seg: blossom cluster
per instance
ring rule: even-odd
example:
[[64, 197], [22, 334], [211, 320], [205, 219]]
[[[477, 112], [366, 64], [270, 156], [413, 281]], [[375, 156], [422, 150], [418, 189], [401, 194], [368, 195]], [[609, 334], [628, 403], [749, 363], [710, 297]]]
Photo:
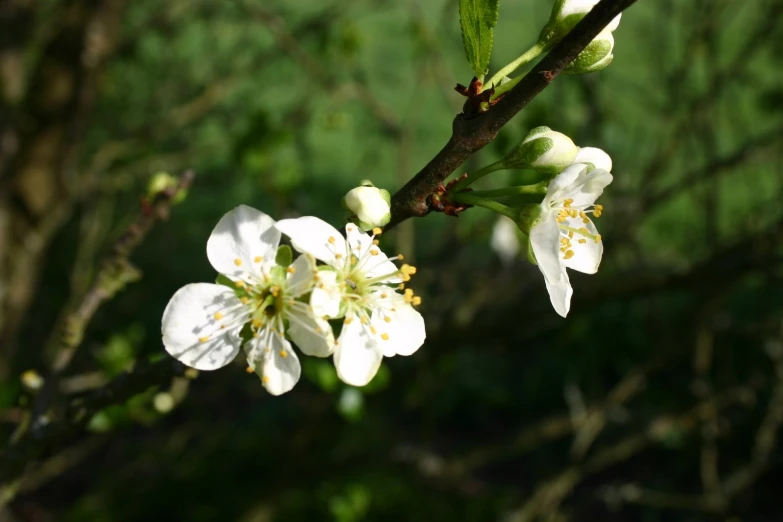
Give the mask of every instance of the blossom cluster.
[[[317, 357], [333, 356], [338, 376], [349, 385], [364, 386], [375, 376], [384, 357], [413, 354], [425, 341], [424, 319], [414, 307], [422, 301], [405, 284], [417, 270], [406, 263], [398, 267], [393, 263], [403, 256], [389, 258], [378, 247], [377, 228], [369, 236], [352, 223], [346, 224], [346, 236], [324, 221], [312, 216], [275, 221], [264, 213], [243, 204], [228, 213], [218, 222], [207, 243], [207, 258], [220, 275], [216, 284], [202, 283], [188, 284], [176, 292], [165, 309], [162, 322], [163, 343], [168, 353], [188, 366], [201, 370], [214, 370], [227, 365], [244, 349], [249, 371], [255, 372], [268, 392], [276, 396], [291, 390], [300, 378], [301, 365], [291, 342], [305, 355]], [[279, 243], [283, 234], [289, 237], [293, 246], [300, 254], [294, 259], [290, 248]], [[342, 326], [337, 336], [332, 326]]]

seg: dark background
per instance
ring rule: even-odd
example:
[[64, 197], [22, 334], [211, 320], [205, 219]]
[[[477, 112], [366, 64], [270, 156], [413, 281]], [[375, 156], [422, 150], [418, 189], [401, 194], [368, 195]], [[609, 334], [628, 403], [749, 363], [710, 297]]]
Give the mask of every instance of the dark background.
[[[782, 454], [777, 445], [783, 414], [782, 158], [783, 4], [780, 0], [641, 0], [622, 16], [611, 67], [597, 74], [559, 77], [465, 167], [470, 171], [500, 158], [534, 126], [547, 125], [572, 137], [579, 146], [598, 146], [613, 156], [615, 180], [602, 198], [605, 255], [598, 275], [571, 274], [576, 296], [567, 320], [553, 312], [539, 270], [522, 259], [503, 265], [488, 243], [496, 217], [476, 208], [456, 219], [439, 214], [405, 223], [383, 240], [385, 250], [404, 252], [419, 268], [413, 287], [422, 297], [429, 338], [416, 355], [388, 360], [370, 386], [359, 390], [338, 383], [330, 360], [306, 359], [302, 381], [287, 395], [272, 398], [239, 363], [188, 381], [178, 376], [97, 414], [84, 432], [46, 447], [0, 513], [0, 521], [120, 521], [143, 520], [337, 521], [781, 521]], [[0, 10], [0, 427], [8, 441], [33, 400], [19, 378], [29, 368], [45, 376], [56, 354], [64, 320], [85, 295], [110, 247], [134, 219], [151, 175], [193, 168], [198, 175], [187, 196], [130, 257], [144, 276], [98, 310], [55, 392], [63, 401], [100, 386], [135, 364], [163, 355], [159, 332], [161, 314], [170, 296], [184, 283], [215, 280], [205, 255], [206, 238], [221, 215], [238, 204], [250, 204], [277, 218], [311, 213], [339, 225], [341, 196], [365, 177], [393, 191], [404, 183], [444, 145], [463, 100], [451, 87], [473, 76], [462, 55], [457, 8], [454, 0], [229, 0], [3, 0]], [[533, 44], [551, 9], [550, 0], [502, 0], [491, 70], [496, 70]], [[509, 173], [489, 175], [482, 187], [503, 186]]]

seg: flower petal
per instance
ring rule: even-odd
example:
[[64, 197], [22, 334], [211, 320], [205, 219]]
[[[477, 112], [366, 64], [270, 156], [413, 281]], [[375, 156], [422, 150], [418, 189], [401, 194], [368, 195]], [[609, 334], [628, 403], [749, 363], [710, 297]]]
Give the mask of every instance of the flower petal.
[[541, 219], [531, 228], [530, 241], [539, 268], [543, 274], [552, 304], [558, 314], [565, 317], [569, 310], [572, 291], [560, 249], [560, 230], [553, 214], [546, 209], [542, 209]]
[[287, 331], [288, 335], [301, 351], [306, 355], [318, 357], [327, 357], [333, 353], [335, 342], [333, 332], [331, 326], [327, 321], [315, 316], [308, 310], [306, 305], [302, 304], [302, 306], [293, 309], [288, 313], [289, 325]]
[[302, 254], [292, 263], [288, 270], [286, 285], [286, 293], [290, 296], [295, 297], [299, 297], [309, 292], [315, 284], [317, 272], [314, 258], [308, 254]]
[[248, 318], [247, 310], [231, 289], [221, 285], [201, 283], [187, 285], [178, 290], [170, 300], [163, 314], [162, 323], [162, 340], [167, 352], [186, 365], [201, 370], [215, 370], [228, 364], [236, 357], [242, 342], [239, 333]]
[[605, 170], [610, 173], [612, 169], [612, 161], [609, 155], [601, 149], [592, 147], [582, 147], [578, 152], [574, 163], [591, 164], [596, 168]]
[[292, 244], [298, 251], [310, 254], [319, 260], [331, 266], [342, 268], [347, 260], [346, 254], [346, 242], [342, 235], [333, 227], [319, 218], [311, 216], [305, 216], [300, 218], [279, 220], [276, 224], [276, 228], [291, 239]]
[[278, 333], [266, 328], [246, 344], [247, 358], [248, 364], [259, 376], [265, 389], [272, 395], [280, 395], [292, 389], [299, 380], [301, 373], [301, 366], [297, 356], [292, 348], [291, 344]]
[[593, 222], [588, 218], [586, 224], [582, 218], [568, 218], [562, 223], [573, 228], [586, 230], [591, 237], [581, 237], [577, 233], [570, 239], [571, 249], [575, 253], [572, 257], [564, 260], [565, 266], [583, 273], [589, 274], [593, 274], [597, 272], [602, 257], [603, 249], [603, 245], [600, 239], [596, 242], [594, 238], [598, 236], [598, 232]]
[[318, 270], [316, 283], [312, 291], [310, 299], [310, 305], [314, 314], [318, 317], [325, 317], [335, 318], [340, 316], [340, 310], [343, 297], [343, 288], [338, 280], [338, 276], [336, 272], [330, 269]]
[[396, 355], [410, 355], [417, 351], [424, 341], [426, 336], [424, 320], [421, 314], [405, 301], [402, 295], [387, 287], [383, 287], [378, 291], [373, 293], [372, 300], [374, 309], [370, 322], [376, 333], [376, 340], [380, 347], [384, 356], [389, 357]]
[[373, 244], [371, 236], [363, 232], [355, 224], [348, 224], [346, 227], [346, 235], [348, 244], [351, 252], [361, 261], [357, 268], [368, 278], [373, 278], [385, 276], [389, 276], [385, 281], [391, 283], [399, 283], [403, 281], [395, 264], [391, 262], [379, 247]]
[[605, 187], [612, 182], [613, 177], [610, 173], [603, 169], [596, 169], [579, 177], [571, 186], [559, 191], [558, 196], [561, 199], [573, 199], [572, 207], [578, 209], [583, 209], [593, 205], [598, 198], [602, 193]]
[[246, 205], [240, 205], [223, 216], [214, 229], [207, 243], [207, 256], [214, 269], [220, 273], [236, 279], [242, 279], [244, 274], [262, 275], [261, 263], [274, 261], [280, 238], [280, 232], [274, 228], [275, 221], [266, 214]]
[[343, 324], [343, 328], [334, 353], [334, 362], [339, 378], [348, 384], [355, 386], [363, 386], [370, 382], [379, 369], [383, 356], [381, 349], [373, 338], [367, 326], [362, 324], [356, 315], [352, 314], [347, 316]]

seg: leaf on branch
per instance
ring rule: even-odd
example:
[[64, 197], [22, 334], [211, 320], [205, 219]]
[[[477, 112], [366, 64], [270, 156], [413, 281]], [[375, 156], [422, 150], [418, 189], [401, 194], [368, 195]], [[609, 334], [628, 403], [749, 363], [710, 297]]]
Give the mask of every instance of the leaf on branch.
[[459, 9], [462, 34], [466, 57], [477, 78], [482, 78], [488, 69], [493, 41], [493, 27], [497, 24], [499, 11], [499, 0], [460, 0]]

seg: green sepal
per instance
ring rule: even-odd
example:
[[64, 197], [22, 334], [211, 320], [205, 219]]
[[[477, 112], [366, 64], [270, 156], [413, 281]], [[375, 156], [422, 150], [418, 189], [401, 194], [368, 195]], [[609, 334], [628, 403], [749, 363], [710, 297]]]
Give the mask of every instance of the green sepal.
[[529, 237], [531, 228], [540, 217], [541, 211], [541, 204], [528, 204], [520, 208], [519, 212], [519, 216], [517, 221], [517, 225], [522, 232]]
[[526, 236], [526, 242], [525, 249], [528, 261], [532, 264], [537, 266], [537, 262], [532, 246], [532, 244], [528, 236]]
[[275, 262], [282, 267], [287, 267], [291, 265], [293, 259], [293, 255], [291, 247], [287, 245], [280, 245], [277, 250]]
[[249, 322], [244, 325], [240, 331], [240, 337], [242, 338], [243, 342], [244, 343], [249, 342], [253, 337], [253, 331], [252, 331], [250, 322]]
[[215, 281], [216, 284], [226, 286], [233, 290], [237, 290], [235, 283], [231, 279], [226, 276], [222, 274], [218, 274], [218, 275]]

